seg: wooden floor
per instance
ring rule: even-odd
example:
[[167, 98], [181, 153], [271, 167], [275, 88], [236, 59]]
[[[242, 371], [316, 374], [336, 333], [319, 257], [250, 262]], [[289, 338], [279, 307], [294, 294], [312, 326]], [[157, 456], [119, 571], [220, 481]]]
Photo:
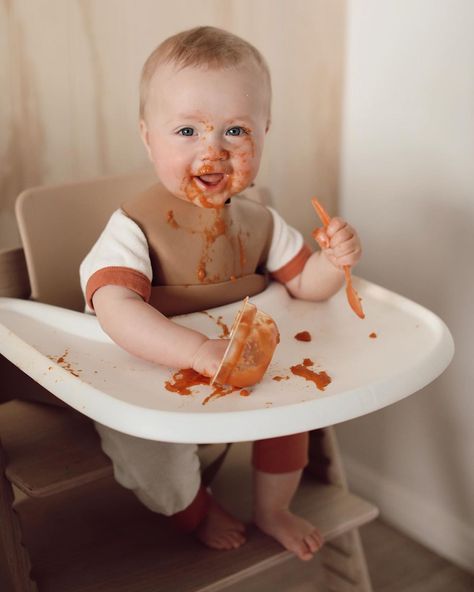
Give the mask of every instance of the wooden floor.
[[[474, 575], [465, 572], [389, 526], [378, 519], [360, 529], [372, 582], [374, 592], [474, 592]], [[272, 573], [258, 576], [237, 585], [226, 588], [224, 592], [326, 592], [320, 577], [317, 559], [307, 564], [295, 560], [276, 568]]]
[[[387, 525], [379, 519], [360, 529], [369, 566], [374, 592], [474, 592], [474, 576], [463, 571]], [[225, 592], [325, 592], [325, 588], [321, 581], [320, 571], [317, 558], [308, 564], [294, 560], [275, 568], [269, 573], [255, 577], [225, 589]], [[0, 564], [0, 591], [9, 592], [9, 587], [2, 577], [2, 567]]]

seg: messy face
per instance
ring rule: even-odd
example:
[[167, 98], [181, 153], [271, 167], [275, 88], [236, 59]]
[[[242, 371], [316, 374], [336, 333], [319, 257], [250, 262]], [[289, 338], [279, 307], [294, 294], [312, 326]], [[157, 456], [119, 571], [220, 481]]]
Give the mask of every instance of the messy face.
[[141, 134], [149, 155], [160, 180], [173, 195], [201, 207], [220, 208], [226, 200], [249, 186], [258, 172], [265, 136], [269, 123], [269, 90], [260, 70], [253, 63], [245, 63], [238, 66], [221, 69], [210, 69], [206, 67], [188, 67], [181, 69], [169, 64], [159, 66], [151, 82], [145, 117], [141, 122]]

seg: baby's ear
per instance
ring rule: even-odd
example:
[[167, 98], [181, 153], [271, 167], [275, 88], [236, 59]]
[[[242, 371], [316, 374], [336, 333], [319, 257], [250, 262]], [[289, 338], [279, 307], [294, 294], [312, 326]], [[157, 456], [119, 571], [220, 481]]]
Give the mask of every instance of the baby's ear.
[[145, 120], [141, 119], [139, 124], [140, 126], [140, 132], [141, 138], [146, 149], [149, 159], [152, 160], [151, 152], [150, 148], [149, 139], [149, 134], [147, 126]]

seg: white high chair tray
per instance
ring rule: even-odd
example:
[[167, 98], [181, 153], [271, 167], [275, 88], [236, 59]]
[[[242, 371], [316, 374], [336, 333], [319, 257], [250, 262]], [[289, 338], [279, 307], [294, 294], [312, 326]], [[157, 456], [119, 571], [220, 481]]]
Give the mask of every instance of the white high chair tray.
[[[253, 440], [289, 434], [331, 425], [374, 411], [412, 394], [436, 378], [447, 367], [454, 353], [453, 340], [445, 324], [433, 313], [417, 304], [374, 284], [355, 277], [355, 286], [362, 300], [366, 318], [362, 321], [350, 310], [343, 289], [327, 303], [311, 303], [292, 299], [281, 285], [274, 283], [264, 292], [250, 299], [258, 308], [272, 316], [279, 327], [281, 340], [262, 382], [251, 388], [249, 397], [237, 392], [202, 403], [213, 389], [205, 385], [192, 388], [192, 394], [186, 396], [167, 391], [164, 386], [176, 370], [139, 360], [115, 345], [102, 330], [94, 316], [30, 301], [0, 298], [0, 352], [32, 378], [69, 405], [98, 422], [131, 435], [162, 441], [205, 443]], [[230, 327], [240, 304], [236, 303], [207, 311], [213, 318], [202, 312], [175, 317], [176, 322], [215, 337], [222, 335], [216, 320], [220, 317]], [[302, 363], [307, 357], [315, 363], [310, 369], [316, 372], [325, 371], [333, 381], [321, 392], [314, 383], [292, 374], [289, 367]], [[297, 341], [294, 337], [299, 331], [309, 331], [312, 337], [310, 342]], [[274, 377], [289, 377], [277, 382]]]

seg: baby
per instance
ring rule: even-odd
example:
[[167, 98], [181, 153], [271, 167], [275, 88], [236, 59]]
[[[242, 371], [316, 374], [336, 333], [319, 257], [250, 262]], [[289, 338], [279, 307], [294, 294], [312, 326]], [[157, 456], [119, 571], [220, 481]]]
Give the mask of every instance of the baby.
[[[140, 91], [140, 133], [159, 182], [139, 196], [128, 200], [113, 214], [100, 238], [81, 265], [81, 281], [89, 310], [94, 311], [102, 327], [119, 346], [146, 360], [178, 368], [191, 368], [209, 377], [215, 373], [227, 346], [227, 339], [214, 339], [174, 323], [168, 316], [202, 310], [257, 294], [266, 288], [268, 273], [276, 281], [283, 283], [293, 297], [316, 301], [330, 298], [344, 283], [343, 265], [353, 266], [361, 258], [360, 241], [354, 229], [341, 218], [333, 218], [328, 228], [317, 233], [322, 251], [311, 253], [300, 233], [286, 223], [275, 211], [240, 195], [255, 180], [270, 122], [271, 87], [269, 70], [260, 53], [252, 45], [225, 31], [211, 27], [199, 27], [168, 38], [150, 55], [143, 68]], [[222, 508], [202, 484], [195, 445], [166, 443], [139, 439], [97, 424], [104, 451], [112, 458], [116, 480], [130, 489], [152, 510], [169, 516], [175, 525], [193, 534], [207, 546], [217, 549], [237, 548], [245, 542], [245, 526]], [[317, 528], [288, 509], [307, 461], [307, 433], [258, 441], [253, 444], [254, 489], [254, 519], [259, 528], [304, 560], [310, 559], [323, 543]]]

